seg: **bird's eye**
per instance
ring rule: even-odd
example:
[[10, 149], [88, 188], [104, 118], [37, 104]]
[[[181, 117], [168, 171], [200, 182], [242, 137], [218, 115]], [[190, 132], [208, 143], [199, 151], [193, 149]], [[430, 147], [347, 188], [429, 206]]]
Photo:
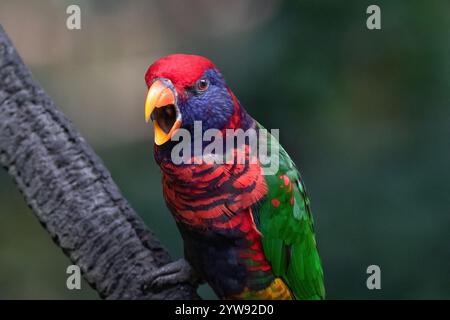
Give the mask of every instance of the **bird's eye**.
[[201, 92], [206, 90], [209, 86], [209, 82], [208, 79], [202, 78], [203, 79], [198, 80], [196, 84], [196, 90]]

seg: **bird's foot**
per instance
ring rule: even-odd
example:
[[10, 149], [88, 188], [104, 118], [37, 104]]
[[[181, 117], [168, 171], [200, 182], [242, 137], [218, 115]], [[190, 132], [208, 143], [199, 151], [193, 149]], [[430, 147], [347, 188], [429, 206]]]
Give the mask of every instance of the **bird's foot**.
[[180, 259], [173, 262], [167, 264], [153, 271], [143, 279], [143, 289], [144, 291], [152, 289], [157, 290], [180, 283], [189, 283], [196, 286], [200, 284], [200, 279], [189, 263], [184, 259]]

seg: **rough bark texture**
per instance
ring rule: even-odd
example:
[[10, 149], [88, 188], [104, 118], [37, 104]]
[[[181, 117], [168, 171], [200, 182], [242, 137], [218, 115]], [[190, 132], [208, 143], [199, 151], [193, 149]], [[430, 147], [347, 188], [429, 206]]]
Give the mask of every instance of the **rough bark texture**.
[[113, 299], [194, 299], [198, 298], [194, 287], [187, 284], [182, 284], [156, 292], [144, 292], [141, 288], [143, 277], [152, 270], [170, 262], [169, 255], [124, 198], [113, 181], [107, 169], [68, 119], [56, 107], [51, 99], [33, 79], [30, 72], [23, 63], [0, 25], [0, 163], [15, 181], [29, 206], [56, 243], [72, 261], [80, 267], [86, 279], [102, 298]]

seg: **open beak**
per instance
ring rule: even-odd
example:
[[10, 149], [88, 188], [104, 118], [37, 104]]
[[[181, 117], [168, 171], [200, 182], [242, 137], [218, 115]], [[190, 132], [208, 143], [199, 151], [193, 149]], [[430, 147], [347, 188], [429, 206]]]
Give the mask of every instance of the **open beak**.
[[169, 140], [175, 132], [181, 125], [181, 114], [176, 103], [176, 97], [172, 88], [162, 80], [158, 78], [150, 87], [147, 94], [145, 105], [145, 119], [147, 123], [151, 119], [153, 120], [154, 128], [155, 143], [158, 145], [162, 145]]

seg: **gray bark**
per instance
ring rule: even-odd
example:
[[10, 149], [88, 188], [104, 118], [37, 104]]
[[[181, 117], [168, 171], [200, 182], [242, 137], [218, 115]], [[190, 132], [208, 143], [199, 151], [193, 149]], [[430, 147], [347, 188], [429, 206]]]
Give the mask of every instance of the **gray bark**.
[[14, 180], [28, 205], [56, 243], [71, 260], [80, 267], [87, 282], [99, 293], [100, 297], [110, 299], [197, 299], [196, 288], [187, 284], [180, 284], [155, 292], [142, 290], [142, 280], [149, 272], [170, 262], [170, 256], [124, 198], [102, 162], [70, 122], [38, 84], [33, 80], [30, 72], [24, 64], [0, 25], [0, 163]]

